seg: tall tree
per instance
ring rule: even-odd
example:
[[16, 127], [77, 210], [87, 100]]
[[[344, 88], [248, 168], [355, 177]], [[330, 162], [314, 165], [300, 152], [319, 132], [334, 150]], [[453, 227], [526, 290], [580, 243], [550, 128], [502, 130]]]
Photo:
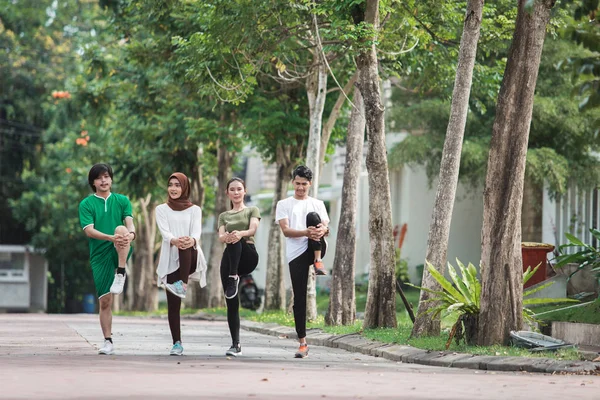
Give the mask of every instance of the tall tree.
[[260, 153], [263, 160], [268, 163], [274, 163], [276, 168], [275, 183], [275, 189], [270, 209], [271, 219], [271, 224], [269, 228], [265, 296], [265, 310], [283, 310], [286, 306], [286, 295], [284, 275], [287, 264], [283, 244], [283, 236], [279, 224], [275, 219], [276, 203], [286, 197], [292, 170], [305, 155], [306, 149], [306, 140], [309, 125], [308, 116], [308, 110], [302, 89], [290, 83], [275, 83], [269, 80], [262, 80], [260, 88], [248, 99], [251, 106], [245, 120], [245, 133], [253, 147]]
[[286, 197], [288, 183], [288, 179], [292, 172], [293, 164], [291, 154], [293, 146], [280, 144], [276, 151], [276, 166], [275, 189], [271, 207], [271, 214], [272, 216], [268, 239], [269, 246], [267, 256], [267, 268], [265, 290], [265, 310], [285, 310], [286, 304], [286, 295], [284, 275], [286, 261], [283, 244], [284, 238], [279, 225], [278, 221], [274, 218], [278, 202]]
[[495, 121], [493, 126], [484, 196], [484, 218], [482, 232], [482, 281], [481, 310], [479, 318], [478, 343], [483, 346], [508, 342], [510, 330], [520, 330], [522, 323], [522, 296], [521, 213], [526, 156], [536, 83], [547, 26], [555, 0], [519, 0], [515, 30], [499, 95]]
[[[207, 282], [211, 282], [211, 287], [205, 288], [207, 298], [206, 307], [223, 307], [225, 304], [223, 293], [223, 288], [220, 279], [220, 264], [224, 249], [224, 245], [218, 238], [218, 218], [215, 218], [214, 225], [214, 236], [212, 239], [210, 251], [208, 259]], [[225, 145], [220, 139], [217, 143], [217, 152], [218, 166], [216, 184], [215, 217], [228, 210], [228, 202], [226, 192], [226, 185], [231, 176], [231, 172], [232, 162], [235, 155], [226, 144]]]
[[[320, 172], [320, 158], [321, 138], [323, 114], [327, 92], [327, 81], [328, 73], [325, 64], [324, 55], [320, 46], [317, 46], [313, 55], [313, 63], [307, 79], [306, 87], [309, 109], [310, 126], [306, 156], [306, 164], [313, 172], [313, 179], [310, 191], [311, 197], [318, 197], [318, 193]], [[306, 315], [308, 320], [315, 320], [317, 316], [316, 295], [316, 276], [312, 267], [309, 271], [309, 276], [307, 286], [307, 306]], [[315, 30], [318, 29], [315, 15]]]
[[[456, 75], [449, 120], [446, 134], [439, 174], [437, 190], [427, 243], [426, 262], [432, 263], [442, 274], [445, 268], [450, 227], [458, 180], [462, 145], [469, 106], [469, 99], [481, 25], [483, 5], [484, 0], [469, 0], [467, 6], [460, 46]], [[418, 313], [411, 334], [415, 336], [429, 336], [440, 335], [440, 322], [439, 318], [434, 319], [426, 312], [428, 308], [436, 306], [429, 301], [431, 295], [428, 291], [421, 290]], [[424, 267], [422, 286], [431, 290], [440, 291], [439, 284]]]
[[368, 142], [367, 167], [369, 178], [369, 193], [370, 197], [369, 208], [370, 264], [369, 281], [364, 323], [364, 328], [383, 327], [393, 327], [397, 325], [395, 309], [395, 294], [394, 248], [391, 209], [391, 199], [385, 135], [384, 107], [382, 102], [376, 45], [380, 28], [379, 9], [379, 0], [367, 0], [364, 15], [364, 21], [368, 26], [370, 31], [366, 39], [369, 43], [357, 58], [357, 64], [359, 72], [358, 86], [364, 98]]
[[354, 89], [353, 103], [346, 141], [346, 155], [341, 200], [341, 209], [340, 222], [338, 226], [336, 249], [333, 266], [329, 306], [325, 318], [327, 325], [350, 325], [354, 323], [356, 316], [355, 289], [354, 283], [356, 250], [356, 223], [358, 196], [358, 183], [362, 166], [363, 146], [365, 129], [364, 104], [359, 88]]

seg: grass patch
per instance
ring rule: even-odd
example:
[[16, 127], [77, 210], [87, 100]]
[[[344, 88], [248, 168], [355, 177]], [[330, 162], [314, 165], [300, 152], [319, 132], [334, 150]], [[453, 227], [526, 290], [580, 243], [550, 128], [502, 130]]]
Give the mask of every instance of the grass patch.
[[[588, 304], [577, 307], [573, 307], [565, 309], [564, 305], [557, 310], [552, 312], [546, 313], [538, 317], [545, 321], [558, 321], [571, 322], [595, 324], [600, 324], [600, 297], [594, 301]], [[536, 312], [543, 312], [537, 310], [536, 308]]]

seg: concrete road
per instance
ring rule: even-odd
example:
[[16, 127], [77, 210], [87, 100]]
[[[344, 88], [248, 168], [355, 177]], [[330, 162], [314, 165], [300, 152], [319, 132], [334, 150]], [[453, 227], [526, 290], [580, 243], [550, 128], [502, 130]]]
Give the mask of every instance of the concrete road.
[[182, 329], [185, 357], [167, 356], [171, 344], [167, 321], [162, 319], [115, 318], [113, 327], [116, 356], [97, 356], [102, 339], [97, 316], [89, 315], [0, 314], [0, 399], [197, 399], [442, 399], [446, 400], [485, 399], [600, 399], [600, 376], [559, 376], [518, 373], [498, 373], [403, 364], [332, 348], [311, 346], [309, 359], [293, 359], [296, 346], [294, 341], [241, 331], [244, 357], [230, 358], [223, 356], [230, 343], [227, 325], [223, 322], [184, 320]]

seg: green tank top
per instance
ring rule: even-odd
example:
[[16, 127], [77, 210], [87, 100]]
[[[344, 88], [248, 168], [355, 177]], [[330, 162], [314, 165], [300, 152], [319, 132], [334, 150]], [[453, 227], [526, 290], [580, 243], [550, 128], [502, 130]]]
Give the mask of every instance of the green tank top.
[[[254, 217], [260, 219], [260, 210], [254, 206], [252, 207], [247, 207], [239, 211], [234, 211], [232, 210], [221, 213], [218, 220], [218, 230], [221, 226], [225, 226], [226, 233], [227, 232], [248, 230], [250, 226], [250, 219]], [[254, 236], [246, 237], [247, 243], [254, 243]]]

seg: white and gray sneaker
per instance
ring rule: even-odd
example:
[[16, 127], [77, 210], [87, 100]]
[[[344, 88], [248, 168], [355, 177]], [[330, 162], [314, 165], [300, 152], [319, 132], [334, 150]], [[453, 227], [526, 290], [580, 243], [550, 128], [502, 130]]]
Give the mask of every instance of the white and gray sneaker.
[[112, 284], [110, 288], [110, 293], [115, 294], [121, 294], [123, 290], [126, 278], [126, 275], [119, 274], [115, 274], [115, 276]]
[[242, 351], [241, 346], [239, 343], [237, 345], [233, 345], [226, 351], [226, 355], [229, 356], [237, 357], [242, 355]]
[[104, 340], [104, 342], [103, 347], [100, 348], [98, 352], [98, 354], [103, 355], [110, 355], [114, 354], [114, 347], [112, 342], [108, 340]]
[[182, 345], [180, 341], [177, 341], [172, 347], [171, 352], [170, 350], [170, 355], [175, 356], [181, 356], [183, 353], [183, 349]]
[[165, 284], [165, 288], [170, 292], [179, 297], [183, 299], [185, 298], [187, 293], [187, 289], [184, 286], [183, 281], [179, 280], [172, 284], [168, 283]]

